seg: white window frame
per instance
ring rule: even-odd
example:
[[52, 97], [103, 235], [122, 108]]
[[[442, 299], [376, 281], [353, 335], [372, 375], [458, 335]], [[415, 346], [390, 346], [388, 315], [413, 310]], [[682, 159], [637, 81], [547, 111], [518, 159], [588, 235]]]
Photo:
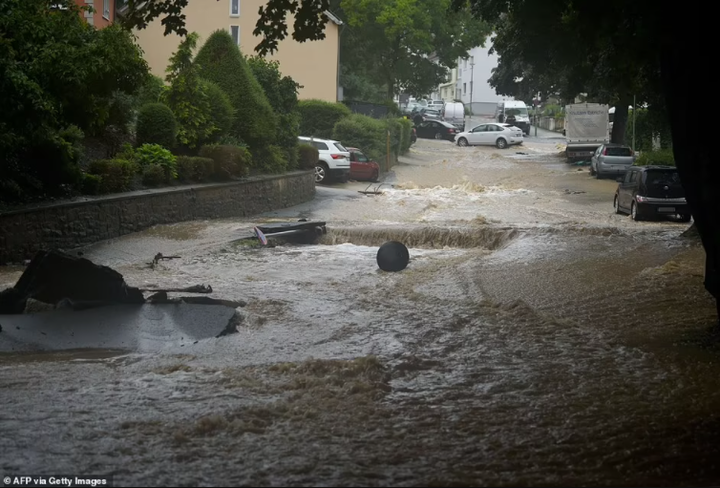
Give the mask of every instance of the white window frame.
[[[235, 18], [240, 17], [240, 0], [229, 0], [229, 16]], [[233, 3], [237, 2], [237, 12], [235, 15], [233, 12]]]
[[231, 24], [229, 30], [232, 38], [233, 33], [232, 31], [233, 27], [237, 27], [238, 32], [237, 45], [240, 46], [240, 33], [241, 35], [240, 25], [236, 24], [232, 25]]
[[110, 0], [103, 0], [103, 12], [102, 17], [107, 20], [110, 20], [111, 11], [110, 4], [111, 4]]

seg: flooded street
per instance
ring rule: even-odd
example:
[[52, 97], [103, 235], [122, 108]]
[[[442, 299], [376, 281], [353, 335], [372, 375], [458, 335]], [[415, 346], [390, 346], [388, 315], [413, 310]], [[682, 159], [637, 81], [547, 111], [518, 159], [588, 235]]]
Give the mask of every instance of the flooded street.
[[[590, 178], [586, 167], [570, 166], [559, 155], [561, 139], [529, 137], [522, 146], [501, 150], [491, 147], [460, 148], [445, 141], [419, 140], [382, 183], [383, 195], [363, 195], [367, 182], [318, 188], [315, 201], [253, 218], [189, 223], [158, 227], [83, 250], [86, 258], [118, 269], [132, 286], [210, 284], [218, 298], [247, 300], [238, 334], [181, 345], [173, 344], [150, 354], [128, 351], [78, 351], [0, 356], [2, 454], [0, 468], [4, 475], [53, 474], [113, 474], [118, 486], [388, 486], [700, 486], [720, 483], [720, 353], [708, 331], [716, 319], [715, 305], [702, 286], [704, 254], [698, 243], [680, 236], [689, 226], [676, 222], [636, 222], [612, 211], [615, 181]], [[257, 223], [300, 219], [326, 220], [328, 232], [317, 245], [281, 245], [263, 248], [237, 241]], [[401, 273], [380, 272], [375, 260], [378, 245], [396, 239], [410, 247], [411, 265]], [[0, 287], [13, 284], [23, 269], [0, 269]], [[151, 269], [146, 264], [157, 253], [182, 256]]]

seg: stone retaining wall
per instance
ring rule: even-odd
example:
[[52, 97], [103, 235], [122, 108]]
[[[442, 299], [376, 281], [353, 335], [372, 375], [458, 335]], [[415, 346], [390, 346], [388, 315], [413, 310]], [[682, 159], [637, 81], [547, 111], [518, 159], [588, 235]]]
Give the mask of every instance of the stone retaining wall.
[[38, 249], [71, 249], [142, 230], [157, 224], [166, 224], [194, 220], [242, 217], [291, 206], [311, 200], [315, 194], [314, 172], [298, 171], [279, 175], [253, 177], [243, 181], [214, 184], [202, 184], [153, 190], [148, 190], [34, 207], [0, 213], [0, 265], [30, 259]]

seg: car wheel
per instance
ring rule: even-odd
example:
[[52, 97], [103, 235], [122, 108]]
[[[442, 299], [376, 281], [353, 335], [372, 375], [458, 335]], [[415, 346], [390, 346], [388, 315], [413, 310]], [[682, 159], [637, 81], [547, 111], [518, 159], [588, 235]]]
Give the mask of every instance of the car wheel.
[[329, 169], [325, 163], [319, 162], [315, 167], [315, 182], [318, 184], [326, 183], [329, 179]]
[[439, 132], [437, 132], [434, 137], [437, 140], [439, 140], [443, 139], [443, 135]]
[[466, 147], [468, 146], [468, 142], [466, 138], [463, 137], [458, 140], [458, 145], [462, 147]]
[[595, 175], [596, 179], [602, 179], [602, 176], [600, 172], [596, 171], [595, 170]]
[[680, 221], [685, 223], [690, 222], [691, 218], [691, 214], [681, 214], [680, 217]]
[[643, 220], [642, 219], [638, 211], [637, 204], [633, 201], [631, 205], [631, 216], [632, 220], [637, 221]]
[[596, 174], [594, 167], [593, 168], [592, 163], [590, 169], [590, 174], [591, 176], [595, 176]]
[[614, 209], [616, 214], [620, 214], [622, 213], [619, 206], [618, 195], [615, 195], [613, 205]]
[[507, 141], [503, 138], [501, 137], [497, 139], [496, 144], [497, 148], [500, 149], [505, 149], [507, 146]]

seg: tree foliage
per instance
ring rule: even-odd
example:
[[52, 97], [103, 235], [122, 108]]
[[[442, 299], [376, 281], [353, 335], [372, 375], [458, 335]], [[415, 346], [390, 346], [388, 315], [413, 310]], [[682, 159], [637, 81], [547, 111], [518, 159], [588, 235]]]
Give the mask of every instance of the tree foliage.
[[343, 49], [342, 64], [353, 68], [353, 73], [362, 73], [377, 85], [385, 86], [388, 99], [401, 90], [414, 94], [423, 94], [429, 92], [446, 78], [449, 69], [456, 64], [458, 58], [465, 57], [470, 49], [483, 44], [490, 31], [488, 25], [471, 17], [468, 10], [454, 11], [450, 9], [451, 0], [340, 0], [339, 13], [347, 21], [348, 27], [342, 35], [347, 37], [342, 41], [349, 48]]
[[199, 70], [193, 61], [193, 51], [196, 46], [198, 38], [197, 33], [192, 33], [182, 40], [177, 50], [170, 59], [170, 64], [167, 69], [167, 80], [170, 86], [164, 93], [164, 101], [172, 109], [178, 124], [177, 141], [188, 148], [195, 148], [207, 141], [217, 130], [212, 120], [211, 105], [202, 80], [199, 75]]
[[63, 3], [47, 0], [3, 0], [0, 18], [0, 159], [0, 198], [26, 198], [35, 195], [55, 193], [62, 183], [75, 184], [79, 171], [75, 166], [78, 157], [77, 144], [84, 134], [100, 134], [112, 120], [125, 121], [127, 114], [117, 114], [117, 110], [127, 108], [122, 94], [135, 95], [147, 74], [147, 66], [131, 34], [115, 26], [98, 31], [84, 21], [79, 7], [72, 1], [67, 1], [64, 10], [51, 8], [51, 4]]
[[277, 130], [277, 123], [275, 115], [262, 87], [251, 71], [245, 59], [227, 31], [223, 30], [217, 30], [211, 35], [198, 53], [195, 62], [202, 72], [203, 77], [217, 84], [229, 97], [236, 114], [233, 129], [236, 136], [251, 145], [261, 145], [271, 141]]

